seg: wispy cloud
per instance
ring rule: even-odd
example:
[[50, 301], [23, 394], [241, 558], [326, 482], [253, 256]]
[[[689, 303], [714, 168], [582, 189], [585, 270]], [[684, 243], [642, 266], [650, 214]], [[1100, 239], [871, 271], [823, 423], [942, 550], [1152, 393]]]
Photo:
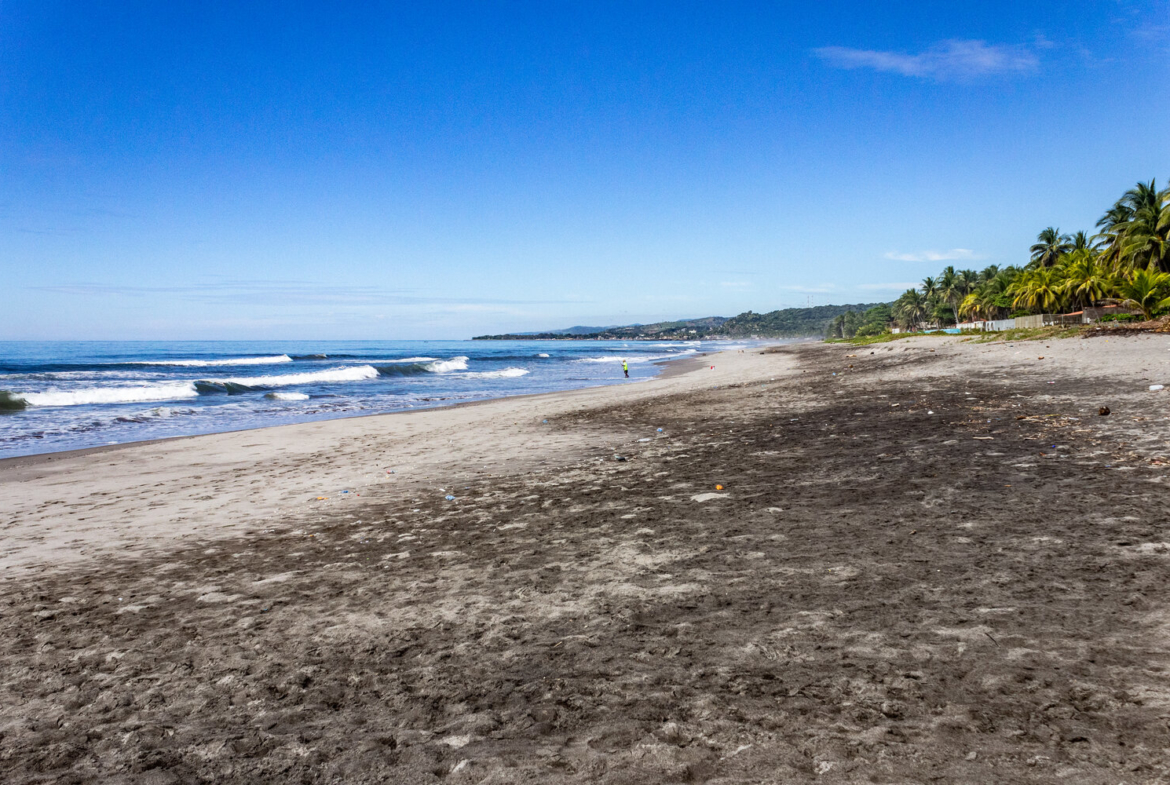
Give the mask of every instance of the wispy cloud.
[[1031, 47], [989, 44], [981, 40], [963, 40], [953, 39], [940, 42], [919, 53], [859, 49], [837, 46], [824, 47], [813, 50], [815, 55], [835, 67], [845, 69], [869, 69], [912, 77], [943, 81], [972, 79], [989, 76], [1030, 72], [1037, 68], [1039, 59]]
[[890, 283], [880, 283], [860, 284], [857, 288], [865, 290], [903, 290], [915, 288], [919, 285], [917, 282], [892, 282]]
[[973, 261], [985, 258], [969, 249], [956, 248], [945, 251], [930, 250], [914, 253], [887, 252], [884, 256], [888, 259], [897, 261], [918, 262], [967, 261]]
[[82, 283], [28, 287], [34, 291], [82, 296], [117, 297], [153, 297], [224, 304], [260, 304], [297, 305], [314, 304], [341, 305], [438, 305], [475, 307], [488, 306], [580, 303], [580, 300], [523, 300], [437, 296], [410, 289], [389, 290], [373, 286], [349, 286], [327, 285], [305, 281], [272, 282], [252, 280], [231, 280], [172, 286], [141, 286]]

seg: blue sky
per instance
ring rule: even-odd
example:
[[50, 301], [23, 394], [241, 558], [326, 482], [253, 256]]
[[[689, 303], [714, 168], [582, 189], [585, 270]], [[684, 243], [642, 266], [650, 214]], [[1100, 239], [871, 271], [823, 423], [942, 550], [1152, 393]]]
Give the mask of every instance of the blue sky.
[[1170, 2], [798, 3], [351, 3], [341, 10], [296, 3], [0, 2], [0, 339], [459, 338], [478, 333], [718, 315], [798, 305], [886, 300], [940, 267], [1021, 263], [1035, 234], [1047, 225], [1088, 230], [1107, 206], [1138, 180], [1170, 178]]

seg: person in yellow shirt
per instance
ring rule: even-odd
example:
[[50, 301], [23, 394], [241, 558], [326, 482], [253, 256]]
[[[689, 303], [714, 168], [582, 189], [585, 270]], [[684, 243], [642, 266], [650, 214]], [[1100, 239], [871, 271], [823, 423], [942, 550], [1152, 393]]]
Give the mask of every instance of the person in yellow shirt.
[[622, 367], [625, 377], [625, 378], [629, 378], [629, 371], [628, 362], [623, 358]]

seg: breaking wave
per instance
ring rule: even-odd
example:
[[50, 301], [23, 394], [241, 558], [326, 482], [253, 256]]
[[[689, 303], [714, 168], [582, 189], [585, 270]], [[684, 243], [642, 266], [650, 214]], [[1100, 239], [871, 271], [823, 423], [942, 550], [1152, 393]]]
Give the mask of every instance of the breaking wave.
[[640, 356], [635, 355], [629, 356], [619, 355], [588, 358], [582, 358], [576, 362], [595, 363], [619, 363], [624, 359], [630, 364], [644, 363], [665, 360], [675, 359], [695, 353], [695, 349], [687, 349], [676, 353], [662, 355]]
[[441, 360], [429, 363], [425, 367], [427, 371], [434, 373], [448, 373], [453, 371], [466, 370], [467, 368], [468, 357], [464, 356], [459, 356], [446, 360]]
[[[241, 366], [287, 363], [293, 362], [293, 358], [285, 354], [272, 356], [234, 358], [214, 360], [159, 360], [130, 362], [131, 365], [190, 367]], [[324, 354], [319, 357], [324, 358]]]
[[201, 393], [227, 393], [232, 394], [276, 387], [327, 382], [338, 382], [361, 381], [377, 378], [379, 371], [369, 364], [360, 366], [340, 367], [322, 371], [288, 374], [273, 376], [242, 377], [227, 379], [201, 380], [194, 382], [194, 387]]
[[480, 372], [469, 372], [460, 376], [471, 378], [514, 378], [526, 375], [530, 372], [525, 369], [513, 367], [509, 367], [501, 370]]
[[6, 412], [19, 411], [25, 409], [28, 404], [26, 399], [8, 391], [0, 390], [0, 412]]
[[10, 393], [9, 396], [15, 396], [32, 406], [45, 407], [161, 401], [194, 398], [199, 394], [194, 383], [188, 382], [150, 385], [131, 387], [116, 387], [86, 388], [69, 391], [52, 391], [32, 393]]
[[265, 395], [265, 398], [281, 401], [302, 401], [307, 400], [311, 397], [308, 394], [296, 392], [271, 392]]
[[446, 360], [437, 360], [427, 357], [408, 358], [400, 360], [385, 361], [392, 364], [375, 366], [377, 371], [381, 376], [412, 376], [430, 373], [442, 374], [466, 369], [468, 358], [460, 356]]

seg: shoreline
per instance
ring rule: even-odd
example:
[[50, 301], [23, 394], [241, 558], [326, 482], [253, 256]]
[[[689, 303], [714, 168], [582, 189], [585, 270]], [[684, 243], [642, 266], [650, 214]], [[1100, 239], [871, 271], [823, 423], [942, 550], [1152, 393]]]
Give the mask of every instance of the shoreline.
[[1149, 388], [1170, 379], [1170, 335], [1009, 345], [909, 339], [880, 346], [802, 345], [718, 355], [673, 378], [417, 412], [411, 417], [330, 421], [144, 446], [1, 476], [5, 609], [0, 615], [0, 772], [6, 782], [146, 780], [251, 782], [296, 780], [502, 782], [1100, 781], [1139, 771], [1142, 782], [1166, 780], [1170, 608], [1165, 595], [1169, 396]]
[[[307, 420], [294, 423], [283, 423], [211, 432], [164, 437], [26, 455], [0, 457], [0, 472], [7, 467], [24, 466], [51, 461], [55, 458], [69, 458], [147, 445], [227, 434], [234, 434], [305, 425], [314, 423], [409, 414], [430, 411], [488, 404], [496, 401], [521, 399], [615, 386], [626, 386], [619, 382], [604, 383], [587, 387], [572, 387], [559, 390], [535, 393], [519, 393], [512, 395], [504, 395], [425, 408], [420, 407], [390, 411], [361, 414], [348, 414], [337, 417]], [[674, 360], [655, 361], [650, 364], [663, 369], [652, 378], [632, 382], [632, 384], [642, 384], [679, 375], [693, 369], [675, 369], [675, 366], [720, 352], [701, 352]]]

